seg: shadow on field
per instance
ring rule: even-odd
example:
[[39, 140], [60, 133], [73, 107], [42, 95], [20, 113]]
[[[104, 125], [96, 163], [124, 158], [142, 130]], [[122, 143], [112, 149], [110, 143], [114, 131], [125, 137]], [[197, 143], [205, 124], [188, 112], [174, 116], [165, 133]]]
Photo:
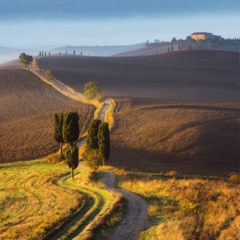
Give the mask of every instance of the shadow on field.
[[155, 152], [142, 149], [137, 149], [121, 147], [113, 142], [111, 152], [111, 157], [108, 164], [112, 166], [124, 169], [128, 171], [154, 172], [154, 173], [174, 171], [181, 174], [208, 176], [218, 176], [227, 177], [232, 172], [239, 172], [239, 165], [240, 153], [235, 149], [239, 149], [239, 127], [237, 121], [231, 120], [230, 122], [222, 121], [216, 122], [216, 121], [200, 126], [200, 133], [197, 140], [182, 148], [177, 148], [168, 152], [155, 151]]
[[203, 106], [197, 105], [169, 105], [165, 106], [149, 106], [141, 108], [143, 109], [153, 109], [151, 110], [160, 109], [158, 110], [165, 109], [179, 109], [196, 110], [202, 110], [213, 111], [217, 111], [232, 112], [239, 112], [240, 114], [240, 109], [238, 108], [219, 107], [209, 106], [201, 105]]

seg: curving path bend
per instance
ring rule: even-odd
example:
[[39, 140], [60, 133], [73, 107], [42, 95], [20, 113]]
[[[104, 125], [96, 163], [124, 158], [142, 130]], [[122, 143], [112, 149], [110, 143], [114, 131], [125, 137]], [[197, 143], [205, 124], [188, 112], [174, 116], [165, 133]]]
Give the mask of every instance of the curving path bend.
[[[115, 192], [121, 193], [128, 203], [128, 211], [126, 216], [124, 219], [116, 229], [114, 233], [109, 238], [109, 240], [133, 240], [137, 239], [139, 234], [144, 228], [149, 226], [148, 215], [148, 206], [146, 202], [142, 198], [135, 194], [126, 190], [118, 188], [115, 188], [115, 174], [110, 171], [103, 172], [103, 176], [102, 180], [106, 188]], [[83, 95], [70, 88], [59, 81], [55, 79], [51, 80], [51, 83], [41, 78], [41, 79], [49, 84], [61, 93], [75, 100], [83, 102]], [[111, 106], [111, 101], [105, 100], [103, 105], [100, 111], [99, 110], [98, 118], [103, 121], [106, 121], [106, 116], [108, 111]], [[38, 69], [32, 66], [35, 71], [44, 78], [44, 74]], [[85, 143], [86, 139], [85, 138], [77, 143], [78, 147]]]
[[102, 180], [105, 185], [106, 188], [115, 192], [120, 193], [122, 194], [124, 198], [128, 201], [128, 210], [127, 214], [125, 218], [117, 228], [113, 234], [114, 235], [110, 236], [109, 240], [133, 240], [137, 239], [139, 234], [144, 228], [149, 226], [148, 215], [148, 206], [147, 204], [142, 198], [135, 194], [126, 190], [118, 188], [116, 189], [114, 185], [115, 181], [115, 176], [113, 172], [109, 171], [105, 171]]

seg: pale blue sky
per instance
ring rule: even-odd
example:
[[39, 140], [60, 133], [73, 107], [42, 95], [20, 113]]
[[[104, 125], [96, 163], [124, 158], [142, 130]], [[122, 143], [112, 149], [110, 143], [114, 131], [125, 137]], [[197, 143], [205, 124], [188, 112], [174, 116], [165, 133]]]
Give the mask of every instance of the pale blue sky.
[[161, 41], [167, 41], [171, 40], [173, 36], [184, 39], [193, 32], [198, 31], [205, 31], [214, 33], [223, 37], [239, 38], [240, 34], [240, 0], [131, 0], [42, 0], [0, 0], [0, 46], [19, 48], [48, 48], [59, 47], [69, 45], [76, 46], [89, 45], [123, 45], [141, 43], [158, 39]]

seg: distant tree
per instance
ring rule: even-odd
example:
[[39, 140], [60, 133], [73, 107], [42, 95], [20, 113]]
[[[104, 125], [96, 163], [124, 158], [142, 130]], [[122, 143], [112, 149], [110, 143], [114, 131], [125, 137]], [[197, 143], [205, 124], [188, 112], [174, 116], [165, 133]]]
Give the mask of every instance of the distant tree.
[[99, 125], [98, 132], [97, 138], [98, 137], [99, 156], [101, 159], [104, 166], [105, 164], [105, 162], [108, 161], [108, 160], [110, 156], [110, 141], [109, 126], [107, 122], [103, 122]]
[[19, 59], [18, 60], [20, 64], [24, 65], [24, 67], [25, 67], [30, 64], [33, 60], [33, 57], [29, 55], [25, 54], [27, 53], [22, 53], [19, 55]]
[[86, 98], [90, 100], [95, 99], [99, 99], [101, 98], [102, 90], [100, 86], [100, 85], [95, 82], [89, 82], [84, 85], [84, 93], [83, 93], [85, 97]]
[[75, 144], [71, 146], [68, 146], [68, 147], [65, 152], [65, 158], [66, 162], [69, 167], [70, 169], [71, 167], [71, 176], [73, 180], [74, 178], [74, 169], [76, 169], [77, 168], [79, 163], [78, 152], [78, 148], [76, 144]]
[[86, 144], [86, 150], [87, 154], [91, 152], [93, 150], [97, 150], [99, 146], [98, 145], [98, 133], [99, 125], [101, 124], [101, 120], [97, 119], [92, 119], [89, 125], [87, 133]]
[[172, 44], [176, 44], [177, 41], [175, 37], [173, 37], [173, 39], [171, 41]]
[[53, 138], [56, 142], [60, 144], [60, 158], [61, 160], [63, 156], [62, 153], [62, 147], [64, 142], [62, 133], [63, 123], [63, 118], [64, 114], [62, 113], [56, 114], [58, 113], [54, 114], [54, 134]]
[[63, 134], [63, 139], [65, 143], [69, 143], [71, 147], [72, 145], [73, 147], [73, 143], [76, 142], [79, 137], [79, 132], [80, 134], [79, 127], [79, 120], [78, 113], [76, 112], [68, 112], [64, 114], [63, 123], [63, 130], [62, 128]]

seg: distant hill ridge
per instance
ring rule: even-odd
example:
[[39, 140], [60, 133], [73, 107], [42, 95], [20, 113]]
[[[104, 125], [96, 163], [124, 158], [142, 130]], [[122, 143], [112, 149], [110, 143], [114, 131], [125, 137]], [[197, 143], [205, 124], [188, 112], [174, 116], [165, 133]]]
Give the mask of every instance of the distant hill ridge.
[[51, 49], [50, 52], [54, 54], [60, 54], [58, 53], [65, 54], [66, 54], [66, 50], [68, 54], [73, 54], [73, 51], [75, 51], [75, 54], [78, 55], [82, 54], [83, 55], [102, 56], [109, 56], [118, 54], [123, 52], [132, 51], [142, 48], [145, 44], [143, 43], [141, 44], [130, 45], [116, 46], [118, 45], [114, 46], [68, 46]]

